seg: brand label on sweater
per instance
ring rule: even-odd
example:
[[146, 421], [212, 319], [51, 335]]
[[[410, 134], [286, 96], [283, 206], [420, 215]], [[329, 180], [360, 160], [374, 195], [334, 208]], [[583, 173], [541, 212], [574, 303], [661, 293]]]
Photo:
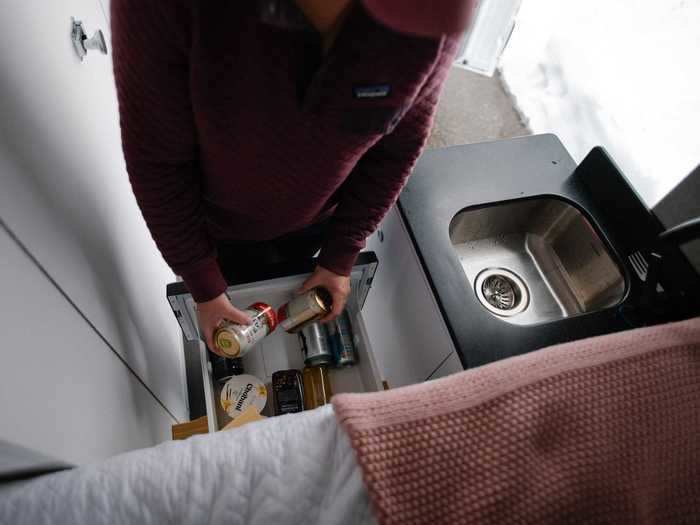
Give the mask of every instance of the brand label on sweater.
[[377, 98], [385, 98], [391, 93], [391, 86], [388, 84], [375, 84], [373, 85], [357, 85], [353, 87], [353, 91], [354, 97], [358, 99]]

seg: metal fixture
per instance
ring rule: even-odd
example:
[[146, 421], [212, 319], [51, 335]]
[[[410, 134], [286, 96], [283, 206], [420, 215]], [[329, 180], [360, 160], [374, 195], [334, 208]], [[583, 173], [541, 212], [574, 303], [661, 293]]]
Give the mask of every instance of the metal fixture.
[[456, 214], [449, 226], [450, 239], [466, 276], [480, 302], [494, 315], [509, 323], [525, 325], [551, 321], [615, 306], [625, 297], [626, 283], [619, 265], [595, 229], [582, 212], [562, 199], [543, 197], [534, 199], [526, 199], [467, 209]]
[[72, 26], [71, 37], [76, 53], [80, 59], [82, 61], [90, 49], [99, 51], [103, 54], [107, 54], [107, 46], [102, 30], [97, 30], [90, 39], [87, 37], [87, 33], [82, 22], [72, 18]]
[[483, 270], [477, 277], [475, 283], [475, 289], [477, 297], [484, 306], [493, 313], [500, 316], [512, 316], [523, 312], [529, 304], [529, 295], [526, 285], [517, 275], [510, 271], [502, 268], [496, 268]]
[[658, 244], [674, 244], [679, 246], [696, 239], [700, 238], [700, 217], [696, 217], [677, 225], [662, 232], [658, 236]]
[[676, 246], [681, 246], [689, 242], [700, 238], [700, 217], [696, 217], [679, 224], [660, 233], [654, 246], [649, 254], [649, 262], [646, 267], [644, 277], [639, 277], [645, 282], [644, 299], [647, 305], [651, 305], [656, 299], [657, 294], [665, 292], [662, 286], [659, 282], [663, 261], [663, 254], [669, 247]]
[[486, 300], [491, 304], [500, 310], [509, 310], [513, 309], [517, 301], [515, 284], [509, 279], [502, 275], [494, 275], [485, 280], [482, 285], [481, 290]]

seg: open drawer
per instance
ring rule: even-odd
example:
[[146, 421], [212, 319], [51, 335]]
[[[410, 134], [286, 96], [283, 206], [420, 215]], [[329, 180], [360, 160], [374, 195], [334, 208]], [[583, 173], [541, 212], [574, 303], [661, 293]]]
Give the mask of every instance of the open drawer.
[[[376, 255], [370, 251], [360, 254], [351, 274], [351, 293], [346, 307], [350, 315], [357, 356], [357, 364], [347, 368], [329, 370], [332, 393], [376, 391], [382, 388], [383, 382], [362, 315], [362, 310], [378, 265]], [[311, 273], [315, 265], [315, 261], [300, 261], [292, 266], [262, 268], [259, 274], [243, 281], [227, 278], [229, 285], [227, 293], [233, 305], [242, 309], [255, 302], [265, 302], [276, 308], [294, 297], [294, 293]], [[183, 282], [168, 284], [167, 293], [169, 302], [187, 340], [198, 341], [206, 407], [210, 433], [219, 430], [230, 420], [219, 406], [220, 387], [213, 379], [210, 353], [200, 338], [194, 301]], [[271, 375], [278, 370], [291, 369], [303, 370], [304, 361], [299, 338], [296, 334], [289, 334], [278, 328], [243, 357], [243, 365], [246, 373], [256, 376], [267, 384], [269, 400], [262, 414], [272, 416]]]

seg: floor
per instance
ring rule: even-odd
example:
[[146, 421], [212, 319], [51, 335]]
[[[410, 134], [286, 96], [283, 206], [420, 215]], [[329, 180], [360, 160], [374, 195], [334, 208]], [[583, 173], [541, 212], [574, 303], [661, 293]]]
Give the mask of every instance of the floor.
[[528, 128], [522, 123], [509, 95], [505, 92], [498, 72], [490, 78], [453, 66], [448, 77], [440, 100], [432, 133], [428, 142], [428, 148], [437, 148], [461, 144], [480, 142], [530, 134]]

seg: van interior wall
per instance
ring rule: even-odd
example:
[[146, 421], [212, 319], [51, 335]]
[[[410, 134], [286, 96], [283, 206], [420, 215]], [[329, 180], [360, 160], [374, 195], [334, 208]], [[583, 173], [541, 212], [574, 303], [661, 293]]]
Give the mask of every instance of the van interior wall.
[[[8, 380], [14, 387], [3, 394], [1, 439], [35, 434], [31, 443], [62, 458], [75, 461], [97, 459], [122, 450], [151, 445], [167, 438], [170, 424], [188, 418], [181, 332], [166, 299], [165, 286], [175, 278], [155, 246], [131, 191], [122, 156], [117, 104], [110, 56], [92, 51], [80, 62], [70, 38], [72, 16], [83, 22], [90, 37], [99, 28], [110, 43], [109, 28], [104, 11], [97, 0], [75, 0], [48, 6], [38, 0], [11, 3], [0, 22], [0, 70], [0, 216], [5, 234], [17, 240], [26, 257], [10, 261], [2, 248], [3, 287], [11, 286], [0, 320], [4, 343], [1, 384]], [[64, 451], [49, 440], [80, 437], [86, 450], [84, 455], [65, 442]], [[87, 421], [82, 433], [70, 429], [79, 415]], [[38, 388], [46, 400], [44, 405], [31, 401]], [[29, 285], [44, 278], [46, 286], [35, 290]], [[64, 299], [50, 302], [51, 288]], [[56, 395], [61, 405], [60, 411], [51, 400]], [[22, 52], [11, 52], [21, 40]], [[23, 431], [16, 435], [12, 426], [21, 426]], [[27, 319], [13, 315], [20, 310]], [[58, 318], [68, 324], [56, 325]]]
[[0, 227], [0, 285], [5, 303], [0, 321], [2, 336], [2, 364], [0, 368], [0, 440], [12, 442], [72, 464], [82, 464], [106, 458], [121, 452], [153, 445], [168, 439], [171, 426], [175, 420], [89, 325], [49, 278], [4, 227]]

